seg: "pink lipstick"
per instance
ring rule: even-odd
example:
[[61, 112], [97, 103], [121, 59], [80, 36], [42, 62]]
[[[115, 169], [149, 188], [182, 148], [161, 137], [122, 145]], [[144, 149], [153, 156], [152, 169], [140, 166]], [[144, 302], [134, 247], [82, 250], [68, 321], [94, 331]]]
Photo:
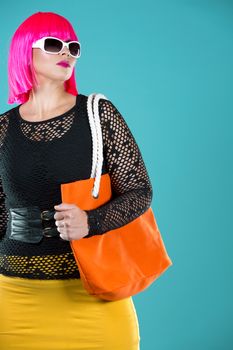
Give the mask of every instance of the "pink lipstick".
[[66, 61], [61, 61], [56, 64], [59, 65], [60, 65], [64, 67], [70, 67], [70, 64]]

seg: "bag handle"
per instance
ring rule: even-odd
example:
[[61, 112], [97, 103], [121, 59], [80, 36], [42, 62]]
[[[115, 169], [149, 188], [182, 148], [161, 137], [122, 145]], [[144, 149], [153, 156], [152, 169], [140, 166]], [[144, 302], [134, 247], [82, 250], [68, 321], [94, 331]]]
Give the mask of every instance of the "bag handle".
[[108, 98], [102, 94], [98, 93], [93, 93], [88, 96], [87, 102], [87, 106], [88, 116], [91, 132], [92, 140], [92, 168], [90, 177], [93, 178], [95, 177], [94, 183], [92, 191], [92, 195], [94, 198], [98, 198], [99, 194], [100, 181], [102, 172], [103, 156], [103, 145], [101, 125], [99, 115], [99, 99], [103, 99], [108, 100]]

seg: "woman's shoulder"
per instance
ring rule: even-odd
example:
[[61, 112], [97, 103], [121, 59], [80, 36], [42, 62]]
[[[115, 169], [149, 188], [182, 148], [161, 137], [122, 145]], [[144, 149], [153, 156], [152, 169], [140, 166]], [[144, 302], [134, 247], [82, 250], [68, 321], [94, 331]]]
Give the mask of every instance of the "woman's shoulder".
[[14, 112], [16, 108], [17, 107], [13, 107], [1, 113], [0, 114], [0, 148], [2, 147], [3, 143], [4, 140], [7, 133], [9, 123], [10, 119]]
[[2, 113], [0, 113], [0, 133], [2, 133], [3, 126], [5, 125], [5, 126], [9, 123], [9, 119], [14, 109], [15, 108], [12, 108]]
[[3, 112], [0, 112], [0, 123], [4, 123], [8, 120], [9, 120], [10, 115], [13, 113], [16, 107], [12, 107], [14, 108], [11, 108]]
[[80, 97], [84, 103], [86, 108], [87, 108], [89, 103], [91, 104], [91, 95], [97, 95], [97, 96], [99, 99], [98, 103], [99, 109], [100, 118], [103, 114], [102, 112], [106, 112], [104, 114], [111, 109], [113, 110], [115, 106], [113, 104], [111, 100], [104, 94], [100, 92], [96, 92], [94, 93], [87, 94], [79, 93]]
[[109, 98], [108, 94], [107, 94], [100, 92], [93, 92], [95, 93], [91, 93], [88, 95], [81, 94], [83, 95], [85, 100], [88, 102], [88, 98], [92, 96], [90, 95], [97, 95], [98, 99], [99, 99], [98, 103], [99, 107], [99, 111], [102, 112], [106, 112], [103, 114], [113, 114], [111, 113], [105, 113], [108, 112], [116, 112], [117, 108], [115, 104], [113, 104], [113, 102], [111, 98]]
[[102, 92], [90, 92], [89, 94], [85, 94], [81, 93], [83, 94], [80, 93], [81, 96], [86, 100], [90, 97], [94, 95], [96, 95], [95, 97], [97, 96], [98, 97], [100, 102], [106, 101], [110, 101], [110, 98], [109, 100], [108, 95]]

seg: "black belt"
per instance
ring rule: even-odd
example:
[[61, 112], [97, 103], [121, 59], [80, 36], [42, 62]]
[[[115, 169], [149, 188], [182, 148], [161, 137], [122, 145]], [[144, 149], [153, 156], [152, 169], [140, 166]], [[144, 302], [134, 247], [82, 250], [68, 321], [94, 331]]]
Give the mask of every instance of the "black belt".
[[57, 210], [53, 209], [41, 210], [38, 206], [29, 206], [31, 207], [9, 208], [10, 216], [9, 221], [10, 233], [9, 238], [11, 239], [29, 243], [36, 243], [40, 242], [43, 238], [60, 237], [60, 234], [55, 223], [54, 215]]

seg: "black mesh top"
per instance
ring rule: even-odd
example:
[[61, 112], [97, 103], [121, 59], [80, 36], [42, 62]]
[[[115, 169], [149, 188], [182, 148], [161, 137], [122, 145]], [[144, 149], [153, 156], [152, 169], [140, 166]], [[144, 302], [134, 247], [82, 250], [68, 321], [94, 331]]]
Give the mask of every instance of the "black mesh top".
[[[37, 205], [42, 209], [54, 209], [54, 205], [62, 202], [60, 188], [60, 184], [89, 178], [91, 173], [92, 159], [92, 140], [87, 111], [87, 95], [77, 94], [76, 105], [65, 113], [43, 121], [27, 121], [22, 118], [19, 112], [20, 105], [9, 110], [0, 116], [0, 273], [5, 275], [36, 279], [57, 279], [80, 278], [80, 276], [69, 241], [56, 238], [43, 238], [41, 242], [34, 244], [13, 240], [8, 238], [10, 228], [7, 224], [9, 217], [9, 208]], [[88, 235], [85, 239], [93, 235], [102, 234], [110, 230], [123, 226], [143, 213], [150, 207], [152, 199], [152, 186], [141, 154], [137, 144], [126, 122], [123, 117], [110, 100], [99, 99], [99, 111], [103, 137], [104, 159], [102, 170], [102, 174], [108, 172], [111, 178], [112, 190], [112, 199], [107, 203], [96, 209], [87, 211], [90, 228]]]

